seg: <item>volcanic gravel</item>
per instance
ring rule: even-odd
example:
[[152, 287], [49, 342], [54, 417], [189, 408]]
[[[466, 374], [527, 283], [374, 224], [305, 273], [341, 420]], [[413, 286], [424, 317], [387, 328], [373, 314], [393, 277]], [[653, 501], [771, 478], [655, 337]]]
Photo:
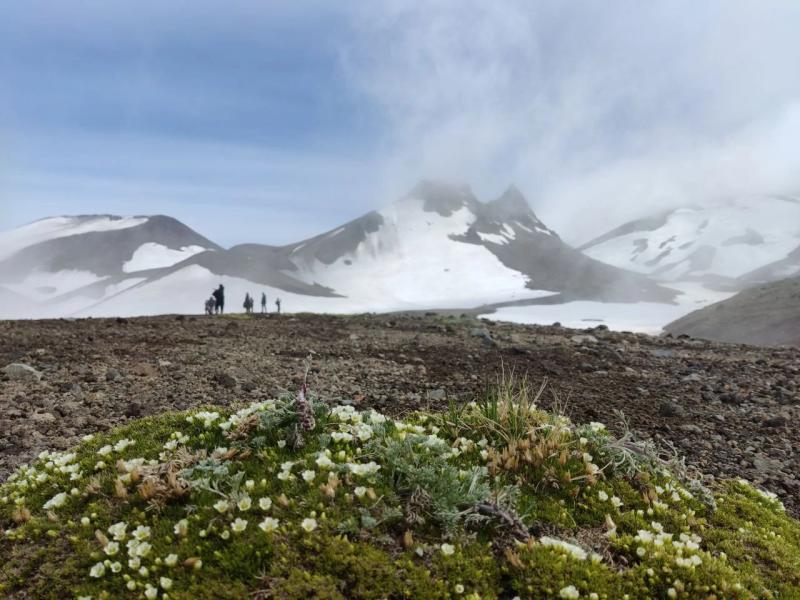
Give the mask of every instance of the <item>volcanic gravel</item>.
[[527, 376], [535, 387], [547, 379], [547, 388], [539, 403], [545, 408], [557, 407], [578, 422], [600, 420], [619, 434], [623, 427], [621, 412], [637, 437], [651, 439], [664, 449], [673, 444], [692, 466], [717, 477], [744, 477], [779, 494], [791, 513], [800, 515], [800, 435], [796, 426], [800, 411], [800, 349], [718, 344], [686, 338], [655, 337], [596, 328], [579, 331], [555, 326], [516, 325], [461, 316], [419, 315], [335, 316], [312, 315], [199, 317], [171, 316], [123, 319], [0, 321], [0, 368], [18, 362], [38, 370], [42, 378], [18, 378], [0, 371], [0, 479], [44, 449], [66, 449], [88, 433], [104, 430], [133, 418], [189, 407], [241, 404], [296, 390], [303, 377], [303, 360], [313, 352], [310, 388], [330, 403], [349, 402], [360, 408], [370, 406], [392, 415], [478, 398], [503, 370]]

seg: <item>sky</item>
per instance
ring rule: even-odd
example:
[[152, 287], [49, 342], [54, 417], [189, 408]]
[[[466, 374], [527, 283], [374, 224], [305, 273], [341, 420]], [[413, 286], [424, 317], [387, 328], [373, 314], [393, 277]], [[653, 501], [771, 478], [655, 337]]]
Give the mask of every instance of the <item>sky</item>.
[[480, 199], [491, 199], [515, 182], [543, 221], [576, 244], [623, 222], [674, 205], [718, 202], [730, 197], [800, 192], [800, 4], [794, 0], [571, 0], [301, 1], [217, 1], [5, 0], [0, 21], [0, 230], [56, 214], [171, 214], [223, 246], [242, 242], [287, 243], [314, 235], [400, 197], [423, 177], [470, 184]]

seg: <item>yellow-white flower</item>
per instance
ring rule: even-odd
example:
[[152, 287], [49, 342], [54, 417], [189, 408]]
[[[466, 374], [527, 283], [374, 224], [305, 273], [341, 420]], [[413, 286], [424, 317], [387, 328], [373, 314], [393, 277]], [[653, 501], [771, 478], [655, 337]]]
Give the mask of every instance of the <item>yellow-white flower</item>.
[[305, 518], [301, 523], [301, 528], [307, 532], [311, 532], [317, 528], [317, 521], [312, 518]]
[[152, 600], [158, 597], [158, 589], [150, 584], [147, 584], [144, 594], [148, 600]]
[[580, 597], [580, 593], [574, 585], [570, 585], [563, 588], [559, 591], [559, 596], [564, 599], [571, 600], [576, 599]]
[[440, 549], [443, 554], [447, 556], [452, 556], [455, 552], [455, 548], [452, 544], [445, 543], [441, 544]]
[[110, 541], [104, 546], [104, 551], [107, 556], [115, 556], [119, 551], [119, 543], [115, 541]]
[[248, 521], [240, 518], [238, 518], [231, 524], [231, 528], [234, 533], [240, 533], [244, 531], [247, 527]]
[[170, 590], [172, 588], [173, 582], [170, 578], [161, 576], [159, 580], [159, 583], [162, 589], [166, 590]]
[[220, 513], [224, 513], [228, 511], [230, 507], [228, 501], [224, 499], [220, 499], [222, 500], [217, 501], [213, 506], [215, 510], [216, 510]]
[[237, 503], [237, 506], [240, 511], [247, 511], [251, 508], [252, 504], [251, 498], [248, 496], [242, 496]]
[[141, 541], [148, 539], [150, 537], [151, 531], [150, 527], [146, 526], [139, 525], [132, 533], [133, 537], [138, 540]]
[[176, 565], [178, 561], [178, 557], [177, 555], [173, 553], [174, 554], [170, 554], [164, 558], [164, 564], [169, 567], [172, 567]]
[[362, 486], [357, 486], [354, 490], [355, 495], [359, 498], [361, 498], [366, 494], [367, 490], [367, 488]]
[[181, 537], [185, 537], [188, 532], [188, 519], [182, 519], [176, 523], [173, 530], [174, 530], [175, 535], [179, 535]]
[[126, 537], [126, 533], [127, 525], [125, 522], [118, 522], [108, 527], [107, 531], [112, 536], [114, 540], [119, 541], [124, 541]]
[[89, 573], [92, 578], [98, 578], [102, 577], [105, 573], [105, 566], [101, 561], [92, 566]]
[[279, 522], [277, 518], [267, 517], [259, 524], [259, 528], [266, 533], [270, 533], [276, 531], [279, 526]]
[[272, 500], [268, 497], [264, 497], [259, 500], [259, 506], [261, 510], [266, 511], [270, 509], [272, 505]]
[[302, 475], [303, 480], [309, 483], [313, 481], [315, 479], [316, 475], [315, 471], [311, 470], [304, 470], [301, 475]]
[[599, 500], [604, 502], [608, 500], [609, 498], [608, 494], [605, 491], [601, 490], [598, 492], [598, 496]]

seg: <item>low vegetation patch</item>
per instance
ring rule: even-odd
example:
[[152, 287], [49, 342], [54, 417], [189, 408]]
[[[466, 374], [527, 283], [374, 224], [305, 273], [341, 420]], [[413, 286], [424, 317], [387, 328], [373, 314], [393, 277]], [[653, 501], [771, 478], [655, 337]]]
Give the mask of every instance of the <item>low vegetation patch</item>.
[[25, 598], [281, 598], [285, 599], [478, 598], [800, 598], [800, 523], [787, 516], [777, 498], [743, 481], [732, 481], [707, 489], [676, 463], [668, 463], [629, 436], [613, 438], [601, 423], [578, 424], [536, 408], [536, 392], [507, 379], [484, 400], [437, 414], [414, 414], [396, 421], [374, 411], [327, 405], [306, 392], [250, 405], [238, 410], [200, 410], [143, 419], [104, 435], [88, 436], [78, 447], [63, 453], [44, 452], [33, 465], [18, 469], [0, 489], [0, 596]]

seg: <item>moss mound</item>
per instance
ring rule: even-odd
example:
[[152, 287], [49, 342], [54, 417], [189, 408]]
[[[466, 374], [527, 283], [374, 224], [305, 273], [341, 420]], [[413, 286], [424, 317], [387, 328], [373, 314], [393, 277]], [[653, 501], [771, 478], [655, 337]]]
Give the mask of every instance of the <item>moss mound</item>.
[[581, 426], [535, 409], [535, 393], [512, 383], [501, 387], [482, 403], [456, 407], [443, 414], [415, 414], [401, 421], [346, 406], [329, 407], [304, 393], [251, 405], [237, 411], [204, 410], [145, 419], [104, 435], [89, 438], [68, 453], [43, 453], [33, 465], [19, 469], [0, 489], [0, 596], [27, 598], [470, 598], [800, 598], [800, 523], [788, 517], [775, 497], [738, 480], [706, 489], [677, 463], [667, 464], [649, 448], [628, 438], [614, 439], [599, 422]]

